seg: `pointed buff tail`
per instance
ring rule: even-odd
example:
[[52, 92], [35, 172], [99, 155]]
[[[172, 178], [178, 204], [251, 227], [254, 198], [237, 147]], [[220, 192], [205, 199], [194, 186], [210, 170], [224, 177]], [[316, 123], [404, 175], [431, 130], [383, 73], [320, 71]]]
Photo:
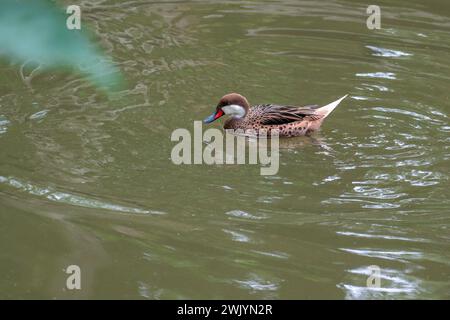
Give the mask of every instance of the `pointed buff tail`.
[[318, 108], [315, 113], [323, 116], [322, 120], [323, 119], [326, 118], [340, 103], [340, 102], [348, 96], [348, 94], [339, 99], [325, 106]]

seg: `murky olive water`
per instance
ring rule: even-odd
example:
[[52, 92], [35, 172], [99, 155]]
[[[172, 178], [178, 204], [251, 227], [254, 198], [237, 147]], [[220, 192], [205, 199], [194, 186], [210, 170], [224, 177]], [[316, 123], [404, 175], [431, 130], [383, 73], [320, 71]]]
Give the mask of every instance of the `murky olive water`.
[[[0, 64], [0, 298], [196, 298], [297, 298], [450, 298], [449, 88], [450, 78], [450, 4], [446, 1], [391, 1], [381, 3], [382, 30], [367, 30], [366, 2], [354, 1], [159, 1], [104, 1], [83, 2], [83, 22], [95, 30], [102, 44], [124, 73], [129, 88], [109, 98], [77, 75], [64, 72], [36, 73], [27, 86], [22, 80], [16, 66]], [[253, 103], [326, 104], [347, 93], [351, 94], [325, 122], [320, 133], [311, 138], [295, 138], [281, 141], [280, 170], [276, 176], [261, 176], [258, 165], [174, 165], [170, 159], [172, 130], [179, 128], [193, 129], [193, 122], [210, 114], [221, 95], [233, 91], [242, 93]], [[82, 291], [67, 291], [65, 267], [76, 264], [82, 268]], [[381, 288], [369, 288], [365, 285], [373, 264], [380, 267]]]

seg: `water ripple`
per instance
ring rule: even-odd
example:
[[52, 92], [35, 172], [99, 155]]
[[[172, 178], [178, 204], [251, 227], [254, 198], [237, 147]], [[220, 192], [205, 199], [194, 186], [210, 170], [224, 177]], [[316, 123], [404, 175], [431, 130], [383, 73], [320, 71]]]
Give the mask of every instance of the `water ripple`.
[[392, 72], [376, 72], [372, 73], [356, 73], [355, 75], [359, 77], [376, 78], [386, 79], [395, 80], [396, 78], [396, 74]]
[[151, 210], [147, 210], [119, 205], [106, 202], [69, 193], [56, 191], [49, 187], [47, 188], [42, 188], [20, 180], [10, 177], [0, 176], [0, 183], [2, 183], [29, 193], [33, 195], [44, 196], [49, 200], [83, 207], [116, 211], [127, 213], [144, 214], [165, 214], [164, 212]]
[[[372, 287], [349, 284], [340, 284], [337, 286], [345, 291], [347, 299], [375, 299], [407, 297], [413, 297], [420, 291], [421, 285], [421, 281], [414, 277], [405, 274], [403, 270], [398, 270], [390, 268], [382, 268], [380, 274], [380, 287]], [[371, 267], [361, 267], [347, 270], [353, 279], [347, 282], [351, 282], [366, 283], [367, 278], [372, 275], [372, 271]]]
[[233, 241], [240, 242], [251, 242], [251, 238], [248, 236], [242, 233], [231, 230], [223, 229], [223, 233], [224, 232], [230, 235], [231, 235]]
[[248, 219], [253, 220], [259, 220], [268, 218], [265, 215], [261, 214], [257, 215], [251, 214], [247, 212], [240, 210], [234, 210], [224, 213], [227, 215], [233, 217]]
[[7, 129], [8, 125], [9, 127], [10, 121], [7, 120], [4, 116], [0, 115], [0, 134], [6, 133]]
[[266, 280], [259, 276], [255, 274], [251, 274], [248, 279], [244, 280], [235, 280], [233, 281], [243, 288], [254, 292], [263, 291], [261, 292], [270, 291], [277, 291], [279, 288], [279, 284], [272, 281], [270, 281]]
[[397, 57], [412, 56], [412, 54], [404, 52], [397, 50], [388, 49], [374, 46], [372, 46], [369, 45], [365, 47], [373, 51], [373, 56], [388, 57]]
[[42, 110], [33, 114], [28, 118], [31, 120], [38, 120], [44, 118], [50, 110], [44, 109], [46, 110]]
[[388, 235], [376, 234], [361, 233], [342, 231], [337, 231], [336, 234], [346, 236], [375, 239], [394, 240], [406, 241], [411, 242], [422, 242], [424, 243], [431, 242], [430, 240], [421, 238], [411, 238]]
[[419, 259], [423, 257], [423, 253], [418, 251], [388, 251], [384, 250], [364, 249], [356, 249], [340, 248], [340, 250], [351, 253], [363, 256], [374, 258], [378, 258], [388, 260], [398, 261], [406, 263], [411, 259]]

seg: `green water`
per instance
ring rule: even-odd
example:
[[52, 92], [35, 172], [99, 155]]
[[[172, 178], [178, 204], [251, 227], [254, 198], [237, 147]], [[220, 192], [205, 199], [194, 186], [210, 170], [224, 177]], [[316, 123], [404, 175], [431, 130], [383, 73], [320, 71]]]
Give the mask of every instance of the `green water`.
[[[81, 1], [82, 23], [94, 30], [101, 45], [122, 71], [128, 87], [109, 98], [91, 86], [83, 77], [69, 72], [35, 72], [26, 84], [19, 75], [19, 66], [0, 63], [0, 299], [23, 298], [211, 299], [228, 298], [283, 299], [450, 298], [449, 88], [450, 78], [450, 4], [446, 1], [381, 1], [381, 31], [366, 28], [366, 2], [360, 1], [152, 1], [103, 1]], [[221, 95], [234, 91], [244, 94], [251, 103], [325, 104], [350, 94], [325, 122], [320, 133], [311, 138], [294, 138], [281, 142], [279, 174], [263, 177], [256, 165], [174, 165], [169, 158], [174, 144], [169, 135], [177, 128], [193, 129], [193, 121], [208, 117]], [[82, 290], [67, 290], [65, 267], [77, 264], [81, 269]], [[372, 264], [380, 267], [381, 288], [365, 286]], [[211, 126], [221, 128], [220, 120]]]

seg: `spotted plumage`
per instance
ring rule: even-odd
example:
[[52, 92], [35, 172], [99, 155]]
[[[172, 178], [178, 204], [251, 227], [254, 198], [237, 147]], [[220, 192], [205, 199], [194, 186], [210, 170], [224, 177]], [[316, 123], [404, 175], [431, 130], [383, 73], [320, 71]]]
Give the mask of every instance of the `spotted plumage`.
[[203, 121], [208, 124], [226, 114], [232, 116], [224, 123], [224, 129], [231, 129], [252, 130], [256, 135], [265, 134], [270, 134], [272, 130], [277, 130], [280, 136], [288, 137], [306, 135], [318, 129], [324, 120], [331, 112], [346, 96], [328, 105], [321, 107], [315, 105], [302, 107], [267, 104], [258, 105], [251, 107], [245, 97], [236, 93], [231, 93], [222, 97], [216, 108], [216, 112]]

